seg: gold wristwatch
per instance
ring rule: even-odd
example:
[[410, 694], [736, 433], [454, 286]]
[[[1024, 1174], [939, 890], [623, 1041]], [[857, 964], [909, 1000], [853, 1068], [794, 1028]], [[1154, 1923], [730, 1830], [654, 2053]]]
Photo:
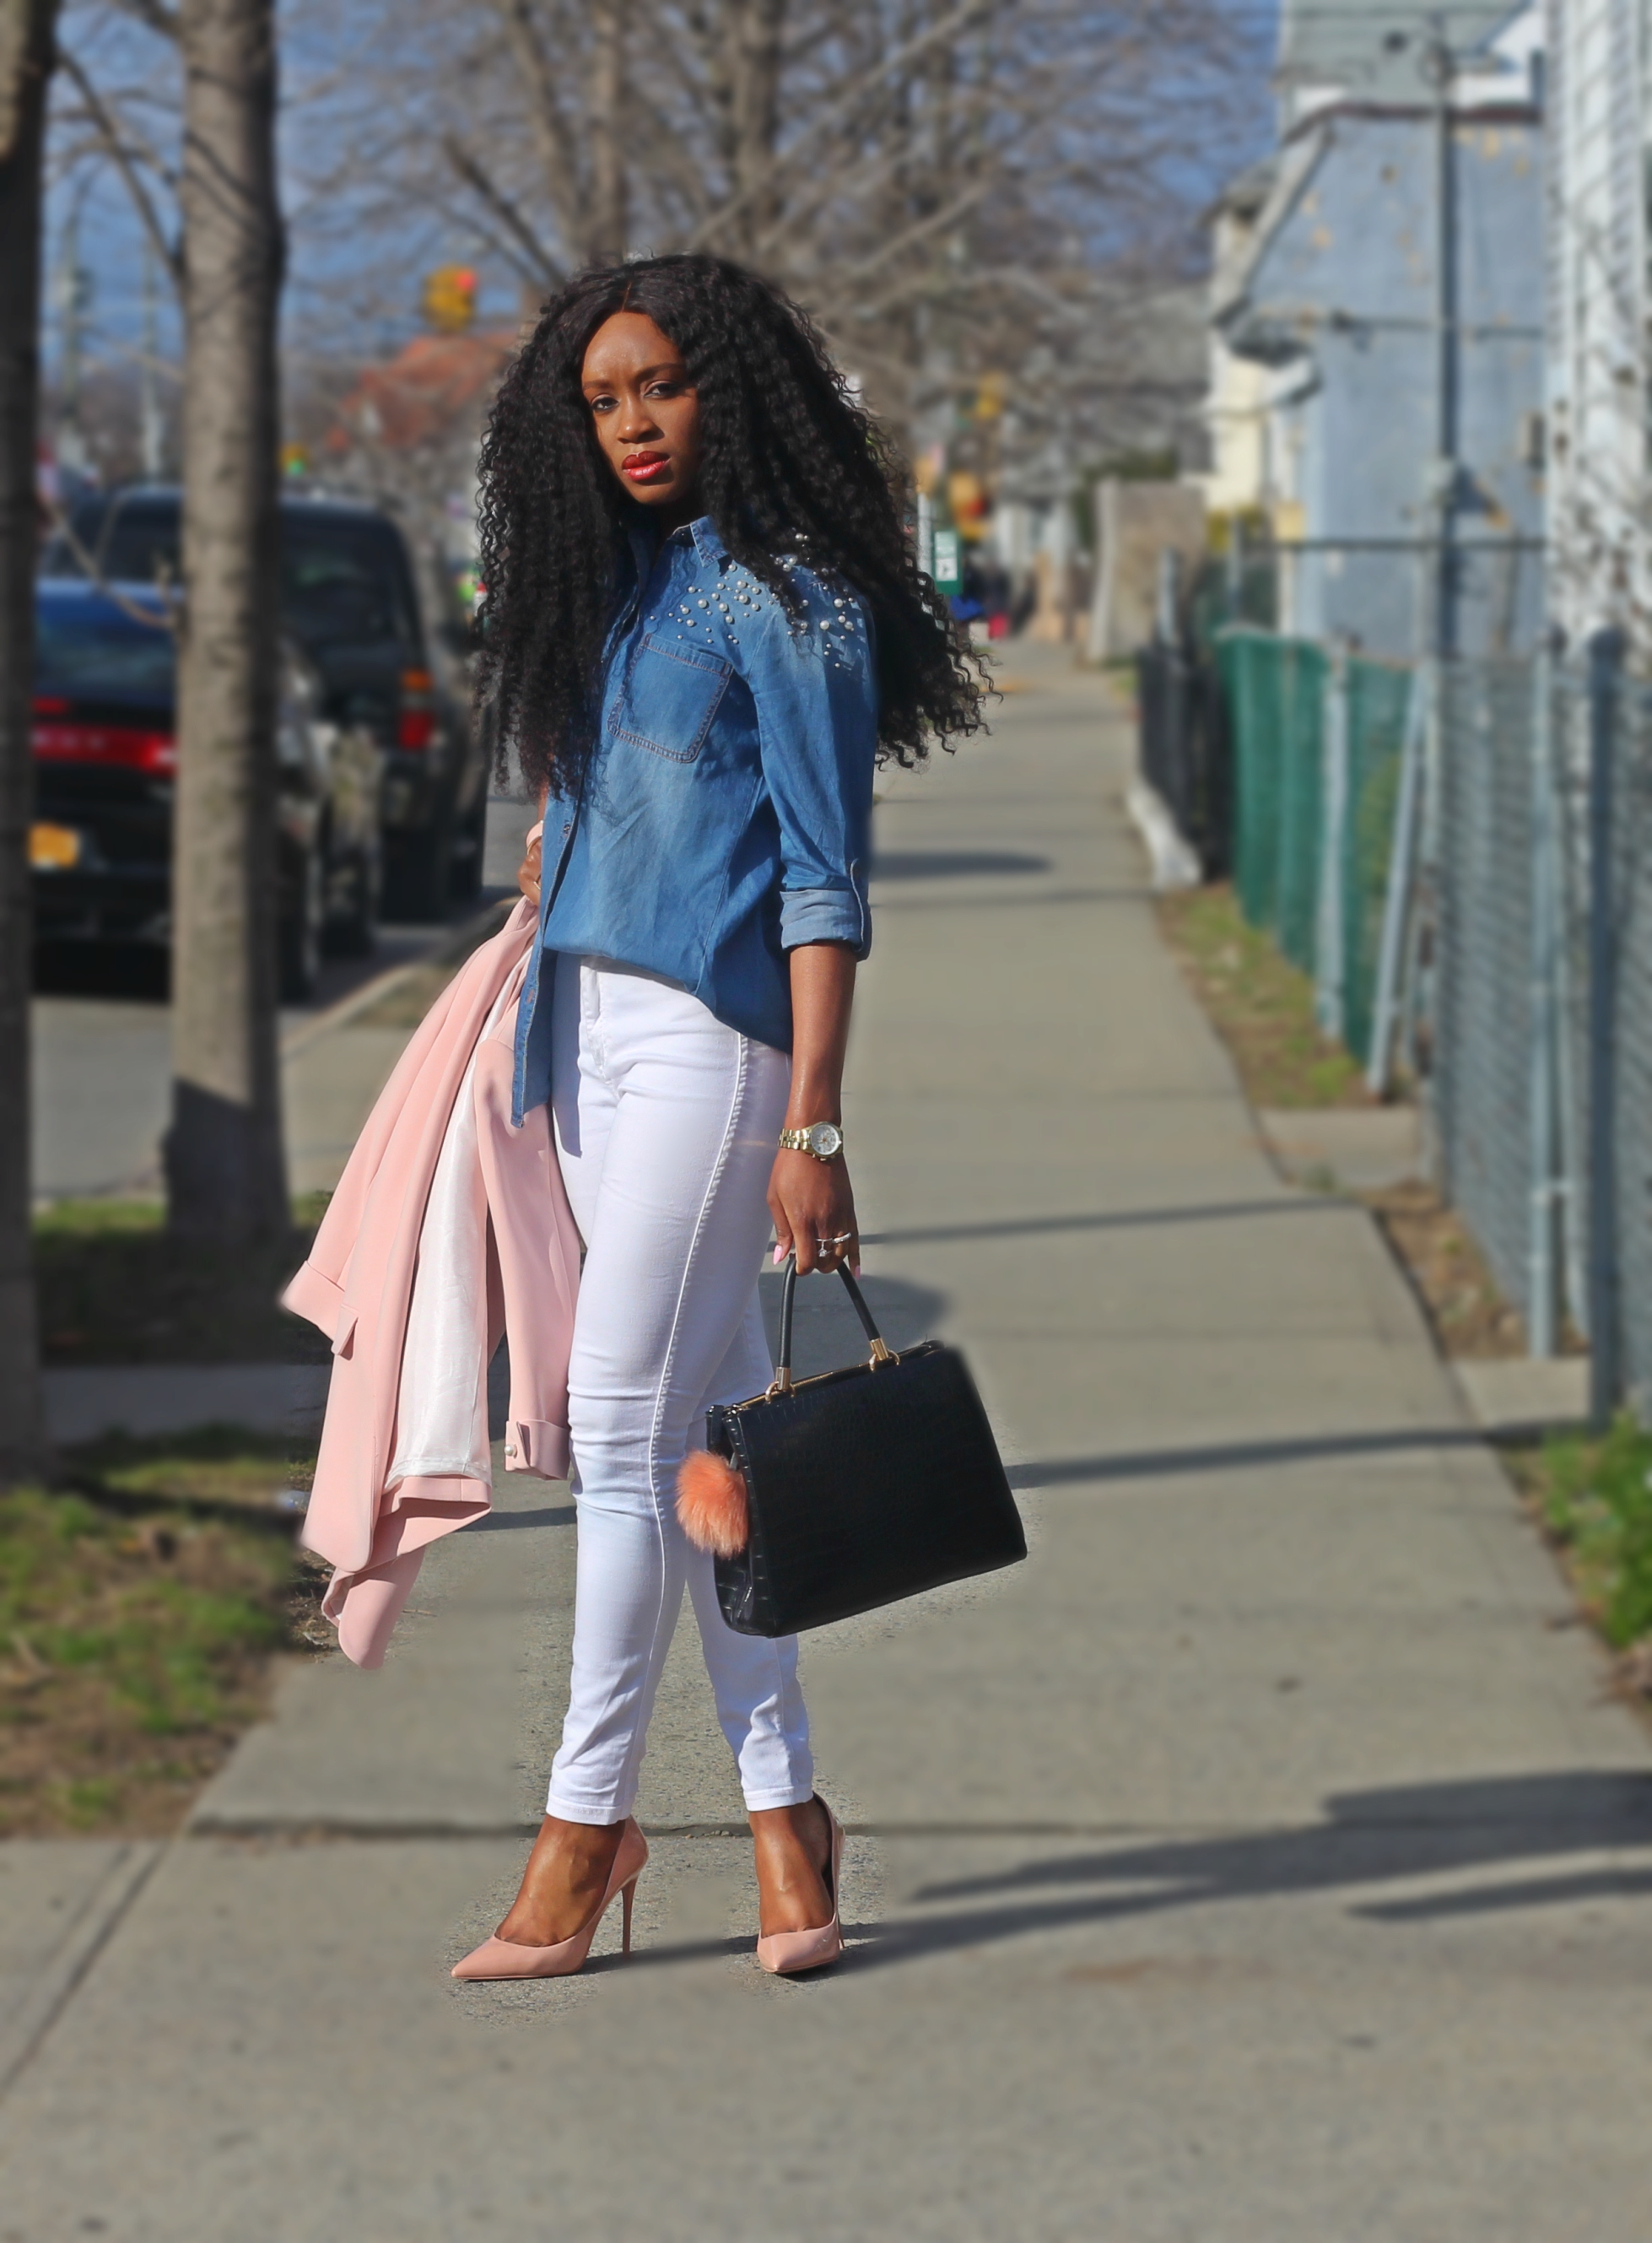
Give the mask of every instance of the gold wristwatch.
[[786, 1129], [780, 1134], [778, 1142], [781, 1148], [808, 1153], [823, 1162], [829, 1162], [843, 1151], [843, 1135], [840, 1126], [829, 1122], [820, 1122], [804, 1128]]

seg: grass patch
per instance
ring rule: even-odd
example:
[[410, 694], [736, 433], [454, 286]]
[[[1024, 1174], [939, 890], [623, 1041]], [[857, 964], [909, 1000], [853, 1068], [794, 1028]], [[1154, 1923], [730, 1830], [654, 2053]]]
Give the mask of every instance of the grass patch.
[[1620, 1673], [1642, 1695], [1652, 1694], [1652, 1434], [1625, 1411], [1603, 1437], [1558, 1436], [1511, 1465], [1548, 1539], [1559, 1548], [1584, 1613], [1621, 1660]]
[[1247, 1095], [1255, 1107], [1297, 1109], [1368, 1106], [1374, 1103], [1357, 1061], [1340, 1041], [1322, 1034], [1314, 1019], [1313, 983], [1282, 955], [1272, 938], [1246, 923], [1231, 885], [1219, 884], [1158, 898], [1159, 920], [1171, 950], [1237, 1066]]
[[316, 1454], [285, 1435], [257, 1433], [231, 1425], [209, 1426], [149, 1437], [112, 1431], [65, 1451], [64, 1459], [71, 1480], [90, 1489], [96, 1499], [128, 1510], [160, 1505], [233, 1518], [244, 1513], [293, 1523], [303, 1509], [301, 1498], [312, 1482]]
[[313, 1193], [294, 1202], [294, 1228], [287, 1238], [232, 1249], [181, 1241], [166, 1232], [162, 1204], [149, 1201], [64, 1200], [37, 1214], [34, 1237], [44, 1360], [50, 1364], [230, 1363], [326, 1360], [326, 1337], [278, 1307], [276, 1297], [303, 1258], [326, 1198]]
[[[165, 1505], [118, 1512], [85, 1495], [24, 1487], [0, 1494], [0, 1835], [106, 1829], [160, 1833], [177, 1826], [198, 1790], [266, 1704], [270, 1660], [282, 1647], [314, 1640], [310, 1632], [321, 1572], [296, 1555], [285, 1529], [252, 1518], [203, 1517]], [[191, 1477], [198, 1490], [210, 1460], [224, 1481], [238, 1484], [244, 1460], [226, 1451], [212, 1461], [185, 1443], [172, 1465], [158, 1455], [109, 1468], [143, 1474], [158, 1495], [169, 1476]]]

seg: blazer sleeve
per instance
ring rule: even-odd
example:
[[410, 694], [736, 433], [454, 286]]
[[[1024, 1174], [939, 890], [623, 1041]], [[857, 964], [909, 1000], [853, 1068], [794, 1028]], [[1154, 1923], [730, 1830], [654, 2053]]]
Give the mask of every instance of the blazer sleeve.
[[779, 823], [782, 857], [781, 941], [787, 950], [822, 940], [847, 942], [862, 959], [870, 952], [871, 932], [868, 884], [871, 805], [877, 730], [876, 671], [869, 619], [854, 593], [798, 567], [790, 573], [802, 604], [795, 616], [775, 599], [767, 600], [742, 670], [755, 706], [763, 778]]

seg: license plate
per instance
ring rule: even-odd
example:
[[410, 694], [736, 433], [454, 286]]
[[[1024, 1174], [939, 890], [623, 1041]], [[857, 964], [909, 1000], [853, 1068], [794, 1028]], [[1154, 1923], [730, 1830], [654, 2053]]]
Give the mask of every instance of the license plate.
[[53, 824], [37, 822], [31, 826], [30, 853], [31, 865], [36, 870], [50, 871], [73, 868], [80, 860], [82, 852], [82, 836], [77, 830]]

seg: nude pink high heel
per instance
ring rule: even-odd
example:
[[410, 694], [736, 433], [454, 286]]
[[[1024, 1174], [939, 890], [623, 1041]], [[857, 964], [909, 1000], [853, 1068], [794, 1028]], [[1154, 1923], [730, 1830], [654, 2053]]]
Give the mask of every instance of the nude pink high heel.
[[452, 1967], [451, 1977], [466, 1981], [535, 1978], [577, 1973], [585, 1963], [598, 1926], [617, 1892], [623, 1895], [622, 1953], [630, 1953], [634, 1899], [637, 1880], [648, 1857], [648, 1847], [635, 1819], [627, 1818], [602, 1900], [584, 1926], [567, 1940], [543, 1946], [522, 1944], [492, 1936]]
[[823, 1926], [758, 1937], [755, 1957], [762, 1969], [776, 1975], [793, 1975], [837, 1961], [845, 1950], [841, 1928], [840, 1883], [844, 1832], [826, 1802], [819, 1801], [827, 1814], [831, 1838], [829, 1888], [834, 1910], [829, 1923]]

